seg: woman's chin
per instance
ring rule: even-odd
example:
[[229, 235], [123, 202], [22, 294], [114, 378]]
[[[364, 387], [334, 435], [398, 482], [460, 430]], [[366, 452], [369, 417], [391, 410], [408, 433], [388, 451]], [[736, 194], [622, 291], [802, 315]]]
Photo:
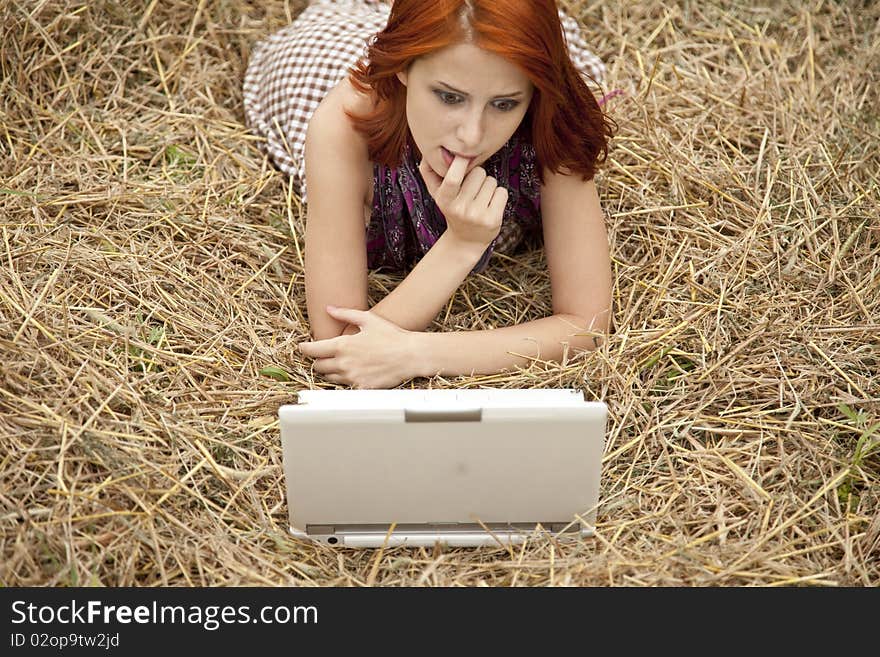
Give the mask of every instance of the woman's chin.
[[434, 165], [429, 161], [428, 165], [432, 172], [440, 178], [443, 179], [448, 171], [448, 167], [438, 167]]

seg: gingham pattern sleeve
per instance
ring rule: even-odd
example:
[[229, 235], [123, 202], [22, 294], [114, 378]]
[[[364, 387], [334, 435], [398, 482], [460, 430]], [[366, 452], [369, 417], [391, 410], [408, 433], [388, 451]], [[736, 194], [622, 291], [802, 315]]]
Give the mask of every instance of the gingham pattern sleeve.
[[575, 68], [591, 77], [595, 82], [601, 85], [605, 75], [605, 67], [601, 59], [588, 49], [580, 26], [576, 20], [560, 8], [559, 15], [570, 56]]
[[[251, 52], [243, 82], [243, 101], [246, 124], [255, 134], [264, 138], [258, 144], [278, 169], [290, 176], [293, 185], [307, 204], [304, 147], [309, 120], [326, 94], [347, 75], [350, 68], [366, 53], [371, 38], [386, 26], [391, 6], [383, 0], [313, 0], [290, 25], [270, 35], [255, 45]], [[574, 65], [601, 83], [605, 68], [600, 59], [587, 49], [578, 23], [560, 8], [563, 30]]]
[[311, 4], [299, 14], [292, 24], [261, 41], [253, 48], [244, 78], [243, 91], [246, 122], [253, 132], [266, 139], [259, 145], [279, 169], [290, 176], [305, 202], [306, 198], [304, 145], [308, 122], [323, 98], [347, 74], [349, 70], [366, 52], [370, 38], [386, 26], [390, 7], [379, 0], [321, 0]]

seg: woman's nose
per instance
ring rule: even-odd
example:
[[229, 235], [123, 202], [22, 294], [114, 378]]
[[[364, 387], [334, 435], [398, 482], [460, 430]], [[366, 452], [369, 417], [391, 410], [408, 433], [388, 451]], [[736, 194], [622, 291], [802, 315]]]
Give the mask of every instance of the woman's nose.
[[472, 154], [481, 142], [483, 135], [483, 115], [481, 111], [471, 111], [464, 113], [458, 126], [457, 137], [463, 148], [468, 154]]

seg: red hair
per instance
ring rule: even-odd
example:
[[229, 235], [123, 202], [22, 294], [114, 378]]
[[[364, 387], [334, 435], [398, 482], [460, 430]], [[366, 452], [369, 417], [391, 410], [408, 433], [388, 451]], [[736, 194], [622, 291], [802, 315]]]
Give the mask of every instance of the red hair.
[[373, 37], [365, 56], [350, 71], [349, 80], [360, 93], [374, 94], [373, 110], [362, 115], [346, 112], [354, 127], [366, 139], [371, 160], [393, 168], [400, 165], [404, 146], [412, 141], [406, 118], [406, 89], [396, 76], [417, 58], [457, 43], [468, 42], [499, 55], [522, 70], [534, 84], [534, 93], [521, 127], [534, 147], [540, 164], [553, 172], [579, 173], [586, 181], [594, 177], [597, 163], [604, 163], [613, 129], [582, 76], [572, 63], [566, 46], [555, 0], [394, 0], [386, 28]]

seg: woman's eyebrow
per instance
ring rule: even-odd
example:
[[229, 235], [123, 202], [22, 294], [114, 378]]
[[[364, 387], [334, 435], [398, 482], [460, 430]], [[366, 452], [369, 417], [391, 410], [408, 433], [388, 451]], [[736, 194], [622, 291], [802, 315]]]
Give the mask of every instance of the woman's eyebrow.
[[[465, 96], [469, 96], [470, 94], [459, 90], [448, 84], [442, 81], [437, 80], [437, 83], [448, 88], [450, 90], [461, 95]], [[499, 95], [492, 97], [496, 99], [499, 98], [505, 98], [518, 97], [523, 95], [523, 91], [516, 91], [509, 93]]]

